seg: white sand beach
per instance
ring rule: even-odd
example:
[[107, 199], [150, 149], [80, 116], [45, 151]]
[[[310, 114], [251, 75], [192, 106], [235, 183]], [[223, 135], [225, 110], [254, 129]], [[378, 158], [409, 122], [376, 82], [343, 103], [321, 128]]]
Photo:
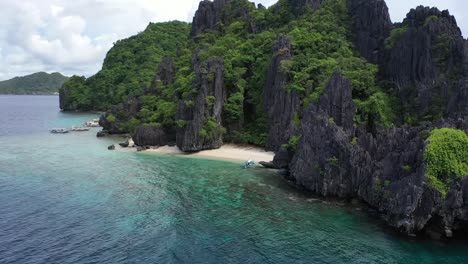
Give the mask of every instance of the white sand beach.
[[[266, 151], [261, 148], [253, 146], [243, 145], [225, 144], [221, 148], [212, 150], [207, 150], [189, 154], [183, 152], [176, 146], [173, 147], [165, 146], [157, 148], [153, 148], [143, 151], [146, 153], [153, 153], [173, 155], [179, 155], [183, 156], [204, 158], [213, 159], [227, 160], [234, 161], [245, 161], [251, 159], [258, 163], [258, 162], [262, 161], [266, 161], [268, 162], [273, 160], [274, 154], [275, 153]], [[136, 148], [128, 148], [132, 149], [136, 150]]]

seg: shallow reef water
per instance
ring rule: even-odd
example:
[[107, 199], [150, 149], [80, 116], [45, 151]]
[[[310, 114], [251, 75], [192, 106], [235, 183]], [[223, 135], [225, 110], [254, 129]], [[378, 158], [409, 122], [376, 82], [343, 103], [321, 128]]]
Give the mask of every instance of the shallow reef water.
[[0, 263], [414, 263], [465, 263], [468, 258], [468, 244], [461, 242], [445, 243], [402, 237], [385, 227], [381, 221], [353, 207], [325, 203], [309, 194], [300, 191], [284, 181], [274, 172], [260, 168], [244, 169], [238, 163], [132, 152], [107, 151], [107, 146], [116, 142], [116, 138], [95, 138], [96, 128], [88, 132], [53, 135], [48, 133], [49, 128], [77, 125], [97, 115], [93, 114], [61, 113], [58, 109], [58, 96], [0, 96]]

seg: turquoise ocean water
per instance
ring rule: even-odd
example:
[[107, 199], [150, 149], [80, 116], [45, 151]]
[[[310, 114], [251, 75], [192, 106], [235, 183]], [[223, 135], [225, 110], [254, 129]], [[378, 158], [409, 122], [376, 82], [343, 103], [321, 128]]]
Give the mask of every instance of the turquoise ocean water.
[[117, 139], [96, 139], [94, 131], [51, 136], [47, 130], [52, 127], [67, 127], [79, 124], [96, 116], [92, 114], [66, 114], [58, 111], [58, 96], [0, 96], [0, 263], [419, 263], [468, 263], [468, 244], [461, 242], [441, 243], [401, 237], [385, 227], [381, 222], [354, 208], [325, 203], [297, 190], [283, 181], [273, 172], [259, 168], [244, 170], [236, 163], [128, 152], [108, 151], [107, 147]]

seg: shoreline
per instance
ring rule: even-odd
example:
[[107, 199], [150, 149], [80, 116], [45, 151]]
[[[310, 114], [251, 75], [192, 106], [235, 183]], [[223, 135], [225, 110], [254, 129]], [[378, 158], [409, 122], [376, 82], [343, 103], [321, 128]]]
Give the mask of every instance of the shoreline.
[[[256, 165], [261, 161], [269, 162], [273, 160], [274, 152], [265, 151], [265, 150], [259, 147], [247, 145], [225, 144], [218, 149], [204, 150], [199, 152], [191, 153], [187, 153], [183, 152], [176, 146], [165, 146], [143, 150], [141, 153], [156, 154], [170, 155], [174, 156], [198, 158], [220, 160], [235, 162], [244, 162], [247, 160], [251, 159], [255, 161]], [[137, 151], [137, 147], [126, 147], [128, 148], [121, 147], [116, 143], [116, 149], [121, 150], [126, 150]], [[133, 146], [133, 142], [130, 142], [130, 146]]]

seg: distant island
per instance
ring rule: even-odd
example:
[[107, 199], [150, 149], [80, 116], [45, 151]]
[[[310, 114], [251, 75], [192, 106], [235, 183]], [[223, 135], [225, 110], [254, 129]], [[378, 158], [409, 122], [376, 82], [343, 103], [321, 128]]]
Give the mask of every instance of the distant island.
[[38, 95], [58, 93], [59, 89], [69, 78], [65, 76], [60, 73], [56, 72], [49, 74], [45, 72], [39, 72], [29, 75], [20, 77], [16, 77], [5, 81], [0, 81], [0, 94], [18, 94], [16, 95], [25, 94], [38, 94]]

